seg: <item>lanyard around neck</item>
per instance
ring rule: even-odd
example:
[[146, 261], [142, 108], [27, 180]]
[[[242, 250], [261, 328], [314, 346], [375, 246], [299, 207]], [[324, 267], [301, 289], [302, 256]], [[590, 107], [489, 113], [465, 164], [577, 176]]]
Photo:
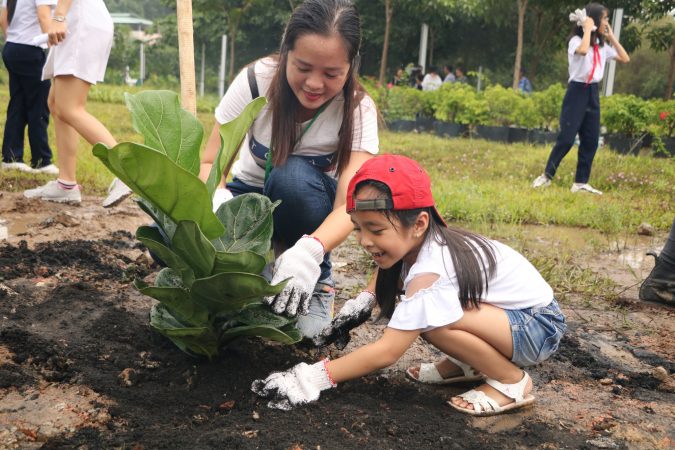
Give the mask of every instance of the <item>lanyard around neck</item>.
[[[308, 131], [314, 123], [320, 114], [325, 110], [330, 100], [319, 107], [316, 113], [312, 118], [308, 125], [304, 128], [296, 140], [294, 145], [296, 145]], [[270, 148], [267, 154], [265, 169], [265, 173], [264, 182], [266, 182], [272, 169], [272, 148]]]

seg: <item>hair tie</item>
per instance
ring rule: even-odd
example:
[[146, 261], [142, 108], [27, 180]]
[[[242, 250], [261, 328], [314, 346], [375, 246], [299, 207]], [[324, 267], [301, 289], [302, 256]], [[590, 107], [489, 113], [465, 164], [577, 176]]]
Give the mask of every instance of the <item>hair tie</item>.
[[[585, 9], [576, 9], [575, 11], [569, 14], [569, 18], [570, 22], [576, 22], [576, 25], [582, 27], [587, 17], [587, 14]], [[592, 31], [596, 31], [598, 27], [594, 25]]]

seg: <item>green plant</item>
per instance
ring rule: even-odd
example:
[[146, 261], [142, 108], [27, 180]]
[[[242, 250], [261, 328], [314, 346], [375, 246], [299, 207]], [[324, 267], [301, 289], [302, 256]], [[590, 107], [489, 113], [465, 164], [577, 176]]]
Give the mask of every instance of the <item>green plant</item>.
[[516, 124], [516, 116], [522, 97], [512, 89], [508, 89], [498, 85], [494, 85], [487, 88], [483, 94], [488, 106], [488, 124], [493, 125], [507, 126]]
[[565, 89], [561, 84], [557, 83], [550, 86], [544, 91], [534, 92], [531, 97], [540, 116], [540, 120], [539, 127], [545, 129], [554, 130], [559, 127], [559, 118], [563, 100], [565, 93]]
[[436, 96], [435, 105], [435, 117], [440, 120], [448, 121], [466, 125], [476, 125], [485, 123], [488, 116], [488, 108], [487, 103], [480, 95], [476, 93], [473, 87], [463, 83], [446, 83], [438, 90], [433, 92]]
[[386, 91], [386, 98], [384, 101], [386, 108], [384, 111], [385, 118], [388, 120], [412, 120], [416, 118], [417, 114], [423, 111], [424, 107], [424, 103], [422, 95], [422, 91], [409, 87], [394, 87]]
[[239, 117], [220, 128], [221, 146], [206, 183], [199, 180], [199, 150], [203, 135], [203, 128], [195, 117], [179, 107], [177, 95], [170, 91], [147, 91], [132, 95], [126, 94], [126, 103], [131, 112], [133, 128], [145, 138], [145, 145], [125, 141], [111, 148], [99, 143], [93, 149], [94, 155], [140, 197], [139, 206], [154, 219], [159, 228], [143, 226], [137, 230], [137, 238], [168, 266], [158, 273], [154, 286], [136, 279], [135, 285], [139, 291], [160, 301], [151, 308], [150, 325], [174, 342], [184, 352], [213, 358], [224, 344], [240, 335], [259, 336], [287, 343], [298, 342], [301, 337], [292, 320], [275, 314], [262, 306], [261, 298], [281, 292], [285, 284], [270, 285], [260, 274], [267, 262], [272, 234], [272, 212], [277, 204], [258, 194], [245, 194], [221, 205], [216, 214], [211, 211], [211, 200], [227, 163], [237, 149], [254, 119], [266, 102], [264, 98], [256, 99], [247, 106]]
[[613, 95], [609, 97], [603, 97], [601, 103], [602, 121], [609, 133], [622, 133], [628, 136], [636, 136], [641, 133], [645, 133], [647, 129], [649, 118], [653, 113], [653, 104], [632, 95]]

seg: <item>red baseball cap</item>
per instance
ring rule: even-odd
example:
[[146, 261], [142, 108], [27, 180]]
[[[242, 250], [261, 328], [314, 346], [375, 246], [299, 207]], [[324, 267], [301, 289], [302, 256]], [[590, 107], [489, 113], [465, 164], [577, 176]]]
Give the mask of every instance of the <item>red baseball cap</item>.
[[[436, 209], [431, 190], [431, 181], [425, 170], [415, 161], [405, 156], [386, 154], [367, 160], [357, 171], [349, 183], [347, 195], [346, 208], [348, 213], [357, 210], [405, 210], [431, 207], [436, 223], [448, 227]], [[387, 199], [364, 200], [360, 201], [354, 199], [354, 190], [361, 181], [372, 180], [383, 183], [390, 189], [392, 196], [391, 202]]]

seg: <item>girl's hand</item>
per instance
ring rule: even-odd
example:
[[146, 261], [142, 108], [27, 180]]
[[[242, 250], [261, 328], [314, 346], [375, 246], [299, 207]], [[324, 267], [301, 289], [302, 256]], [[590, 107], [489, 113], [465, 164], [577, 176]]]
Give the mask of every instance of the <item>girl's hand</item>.
[[67, 26], [66, 22], [60, 22], [52, 20], [48, 32], [48, 40], [49, 46], [57, 45], [65, 39], [67, 31]]
[[610, 24], [607, 24], [604, 28], [604, 34], [607, 38], [611, 40], [614, 37], [612, 28]]
[[593, 31], [595, 27], [595, 25], [594, 20], [590, 17], [586, 17], [586, 18], [583, 24], [583, 29], [585, 33], [589, 33]]
[[332, 321], [330, 325], [319, 334], [313, 338], [314, 345], [323, 346], [335, 343], [336, 348], [340, 350], [344, 349], [350, 340], [349, 330], [357, 327], [370, 318], [375, 302], [375, 296], [370, 291], [362, 291], [356, 298], [348, 300]]

